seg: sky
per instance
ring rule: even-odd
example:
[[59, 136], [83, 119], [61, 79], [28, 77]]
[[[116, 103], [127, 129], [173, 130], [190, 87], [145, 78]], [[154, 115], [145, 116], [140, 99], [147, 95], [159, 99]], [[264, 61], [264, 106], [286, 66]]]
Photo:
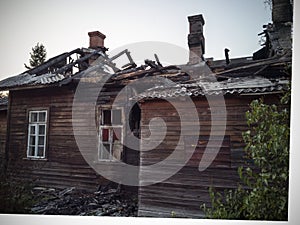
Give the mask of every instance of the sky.
[[264, 4], [264, 0], [152, 0], [133, 0], [129, 1], [113, 0], [79, 0], [28, 0], [24, 1], [12, 0], [0, 0], [0, 27], [1, 31], [0, 52], [0, 79], [15, 75], [25, 71], [24, 63], [29, 64], [30, 53], [32, 48], [39, 42], [45, 46], [47, 51], [47, 59], [68, 51], [81, 47], [88, 47], [89, 41], [88, 32], [98, 30], [106, 35], [105, 46], [112, 50], [132, 43], [146, 41], [157, 41], [170, 43], [188, 49], [187, 40], [189, 26], [187, 16], [199, 14], [203, 14], [205, 22], [204, 29], [206, 58], [211, 57], [218, 59], [224, 58], [224, 48], [230, 48], [230, 58], [250, 56], [260, 47], [258, 34], [263, 30], [262, 26], [271, 22], [271, 12], [269, 7]]

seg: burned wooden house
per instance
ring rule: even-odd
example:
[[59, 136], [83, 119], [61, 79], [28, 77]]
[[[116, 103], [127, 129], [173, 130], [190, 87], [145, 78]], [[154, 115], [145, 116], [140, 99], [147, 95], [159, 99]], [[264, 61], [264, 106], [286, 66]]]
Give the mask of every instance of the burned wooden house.
[[[106, 49], [103, 44], [105, 37], [101, 32], [89, 32], [90, 42], [89, 48], [83, 48], [64, 53], [48, 60], [41, 65], [16, 76], [8, 78], [0, 82], [0, 90], [9, 90], [9, 98], [7, 108], [7, 132], [5, 152], [6, 172], [17, 179], [32, 181], [39, 185], [57, 187], [76, 186], [74, 187], [94, 190], [101, 185], [106, 184], [108, 181], [93, 170], [80, 151], [74, 136], [75, 131], [88, 143], [88, 139], [91, 135], [91, 125], [85, 118], [88, 113], [86, 108], [90, 102], [90, 99], [79, 100], [79, 119], [74, 118], [74, 96], [79, 83], [85, 83], [90, 86], [85, 89], [92, 93], [97, 93], [98, 84], [102, 78], [112, 73], [114, 74], [106, 84], [96, 100], [96, 104], [92, 111], [96, 112], [97, 132], [97, 141], [104, 145], [91, 146], [92, 156], [100, 170], [110, 168], [113, 174], [114, 169], [111, 164], [118, 168], [117, 160], [121, 160], [126, 163], [139, 166], [139, 152], [121, 146], [120, 141], [125, 141], [127, 132], [139, 136], [140, 130], [140, 110], [137, 104], [130, 111], [130, 127], [127, 131], [123, 125], [125, 121], [124, 114], [127, 103], [121, 103], [118, 109], [112, 109], [112, 105], [119, 92], [133, 80], [150, 75], [167, 76], [162, 71], [172, 70], [169, 75], [175, 80], [179, 77], [188, 77], [183, 74], [178, 74], [179, 67], [173, 66], [163, 67], [150, 60], [145, 60], [145, 64], [138, 67], [133, 61], [127, 49], [111, 57], [106, 54]], [[116, 67], [113, 61], [121, 55], [127, 56], [129, 62], [121, 69]], [[79, 123], [80, 128], [74, 128], [74, 120]], [[111, 131], [119, 132], [118, 137]], [[107, 148], [110, 154], [103, 150]], [[138, 170], [134, 176], [138, 177]], [[112, 127], [112, 122], [117, 124]], [[108, 68], [110, 73], [104, 70]]]
[[[170, 217], [172, 211], [176, 216], [191, 217], [202, 217], [201, 204], [210, 202], [208, 188], [213, 186], [221, 190], [225, 188], [235, 188], [238, 180], [237, 169], [243, 162], [243, 143], [242, 132], [248, 130], [245, 115], [251, 101], [263, 97], [267, 103], [277, 103], [283, 91], [287, 89], [291, 78], [286, 71], [286, 66], [291, 64], [291, 39], [285, 35], [290, 34], [292, 22], [290, 17], [283, 21], [273, 15], [273, 23], [265, 27], [266, 42], [264, 48], [250, 57], [214, 61], [204, 57], [205, 49], [203, 32], [204, 20], [201, 14], [189, 17], [190, 29], [188, 40], [190, 51], [190, 59], [186, 65], [162, 66], [156, 56], [156, 61], [146, 60], [144, 65], [137, 66], [131, 57], [129, 51], [125, 50], [114, 56], [108, 56], [104, 44], [105, 35], [97, 31], [89, 33], [90, 41], [89, 48], [76, 49], [50, 59], [40, 66], [0, 82], [0, 90], [10, 90], [7, 111], [7, 131], [5, 151], [6, 161], [6, 173], [18, 179], [32, 181], [38, 185], [56, 187], [75, 187], [93, 191], [99, 186], [109, 182], [106, 176], [101, 175], [95, 171], [105, 171], [125, 188], [138, 196], [139, 216]], [[119, 69], [113, 61], [123, 53], [128, 57], [128, 64]], [[138, 88], [125, 89], [133, 83], [140, 82], [145, 78], [150, 79], [150, 83], [145, 82], [142, 89]], [[137, 182], [134, 188], [130, 187], [127, 177], [128, 173]], [[81, 83], [89, 95], [76, 95]], [[139, 170], [126, 170], [124, 164], [134, 166]], [[164, 78], [171, 82], [160, 82]], [[99, 93], [99, 83], [103, 87]], [[119, 93], [125, 90], [124, 94], [120, 97]], [[130, 141], [129, 136], [137, 137]], [[116, 105], [116, 99], [121, 99]], [[125, 126], [126, 120], [129, 125]]]

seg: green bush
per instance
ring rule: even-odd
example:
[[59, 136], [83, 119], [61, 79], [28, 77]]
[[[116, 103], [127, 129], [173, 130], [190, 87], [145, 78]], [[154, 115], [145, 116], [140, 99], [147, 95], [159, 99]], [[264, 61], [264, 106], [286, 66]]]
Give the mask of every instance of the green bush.
[[32, 185], [26, 182], [14, 181], [3, 176], [1, 177], [0, 186], [0, 213], [18, 213], [20, 214], [25, 213], [29, 213], [32, 206], [35, 202], [36, 201], [31, 191], [32, 189]]

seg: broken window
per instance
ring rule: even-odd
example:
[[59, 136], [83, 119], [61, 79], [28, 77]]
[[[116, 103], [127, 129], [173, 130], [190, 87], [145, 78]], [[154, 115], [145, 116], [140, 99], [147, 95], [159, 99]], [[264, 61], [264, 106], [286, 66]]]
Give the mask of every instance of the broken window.
[[28, 135], [27, 156], [29, 158], [45, 158], [46, 140], [47, 117], [47, 110], [43, 110], [39, 111], [29, 111], [29, 118]]
[[122, 113], [122, 109], [102, 109], [100, 115], [99, 137], [99, 141], [98, 160], [103, 161], [109, 160], [107, 161], [121, 160], [122, 156], [123, 146], [122, 144], [123, 140], [123, 134]]

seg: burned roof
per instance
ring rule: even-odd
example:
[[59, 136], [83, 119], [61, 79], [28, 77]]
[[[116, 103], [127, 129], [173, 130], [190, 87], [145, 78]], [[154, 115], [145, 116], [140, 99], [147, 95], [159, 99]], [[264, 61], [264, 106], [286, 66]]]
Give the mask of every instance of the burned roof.
[[226, 65], [224, 61], [220, 61], [214, 64], [210, 62], [207, 64], [210, 64], [209, 69], [205, 70], [203, 65], [186, 65], [181, 68], [192, 75], [190, 80], [170, 84], [158, 85], [137, 95], [134, 99], [173, 98], [183, 96], [196, 96], [213, 95], [240, 94], [238, 95], [276, 93], [288, 90], [291, 78], [291, 76], [288, 70], [291, 64], [291, 55], [283, 55], [285, 56], [259, 60], [252, 60], [249, 58], [238, 59], [236, 64]]
[[32, 86], [40, 84], [40, 85], [47, 84], [55, 83], [64, 79], [65, 77], [64, 75], [58, 74], [54, 74], [48, 73], [40, 75], [32, 74], [32, 75], [28, 73], [24, 73], [13, 77], [8, 78], [0, 82], [0, 87], [3, 89], [8, 89], [12, 87], [16, 87], [21, 86], [30, 85]]
[[[284, 14], [274, 17], [274, 23], [264, 26], [264, 30], [260, 35], [264, 35], [265, 41], [260, 45], [265, 46], [250, 57], [246, 57], [234, 59], [229, 59], [228, 53], [229, 49], [225, 49], [225, 56], [226, 60], [220, 60], [204, 59], [203, 55], [205, 50], [203, 31], [204, 20], [202, 15], [197, 15], [189, 17], [190, 27], [190, 33], [188, 36], [188, 43], [190, 50], [190, 55], [189, 63], [185, 65], [163, 66], [159, 61], [158, 56], [154, 54], [156, 61], [146, 59], [144, 65], [138, 66], [133, 60], [128, 50], [126, 49], [111, 57], [106, 54], [107, 48], [104, 47], [104, 40], [106, 36], [98, 31], [89, 32], [90, 42], [89, 48], [78, 48], [64, 53], [50, 59], [38, 67], [29, 70], [19, 75], [0, 81], [0, 90], [20, 89], [30, 87], [34, 88], [38, 87], [61, 86], [82, 81], [94, 83], [102, 82], [101, 77], [106, 75], [110, 77], [109, 81], [109, 85], [126, 85], [131, 82], [140, 78], [152, 76], [165, 77], [179, 85], [189, 85], [194, 88], [200, 86], [199, 82], [207, 86], [214, 85], [222, 85], [222, 91], [238, 93], [245, 92], [253, 88], [260, 88], [261, 83], [270, 88], [267, 79], [274, 85], [277, 81], [290, 80], [290, 75], [285, 72], [286, 66], [291, 64], [292, 42], [291, 34], [292, 30], [292, 17], [284, 17], [289, 19], [284, 22], [280, 19]], [[127, 55], [128, 63], [119, 68], [115, 64], [114, 60], [123, 55]], [[237, 87], [242, 83], [244, 88], [234, 89], [230, 87]], [[157, 88], [156, 92], [160, 91], [163, 93], [165, 90]], [[211, 75], [215, 77], [215, 81], [210, 80]]]
[[208, 81], [204, 79], [192, 83], [186, 84], [178, 84], [171, 86], [157, 86], [146, 91], [140, 94], [133, 99], [169, 98], [172, 98], [184, 96], [200, 96], [213, 95], [240, 94], [271, 93], [277, 92], [281, 92], [288, 89], [289, 84], [289, 80], [285, 79], [278, 79], [272, 81], [266, 78], [262, 77], [243, 77], [231, 78], [225, 81], [217, 82], [219, 81]]
[[[146, 76], [156, 76], [156, 75], [168, 77], [172, 77], [172, 80], [183, 80], [189, 79], [187, 74], [183, 72], [176, 66], [169, 66], [163, 67], [156, 56], [156, 62], [151, 60], [146, 59], [145, 64], [138, 67], [130, 56], [130, 52], [126, 49], [115, 55], [116, 56], [109, 57], [102, 48], [97, 50], [89, 49], [76, 49], [70, 52], [64, 53], [48, 60], [41, 65], [16, 76], [10, 77], [1, 81], [0, 82], [0, 90], [9, 90], [15, 88], [53, 86], [59, 86], [66, 85], [72, 82], [79, 82], [83, 77], [85, 82], [99, 82], [104, 74], [111, 76], [111, 81], [120, 84], [126, 85], [128, 81]], [[118, 68], [113, 61], [124, 54], [127, 56], [129, 62], [121, 68]]]
[[[84, 80], [90, 82], [98, 82], [103, 75], [107, 74], [111, 75], [111, 81], [117, 83], [126, 84], [126, 81], [150, 75], [160, 75], [170, 77], [175, 81], [179, 76], [181, 80], [183, 79], [187, 79], [187, 74], [181, 73], [179, 68], [175, 66], [171, 66], [163, 67], [155, 55], [157, 62], [146, 59], [145, 64], [138, 67], [130, 56], [130, 52], [126, 49], [111, 57], [110, 57], [105, 53], [106, 49], [101, 48], [97, 49], [82, 48], [67, 52], [50, 59], [38, 67], [28, 70], [21, 74], [0, 81], [0, 90], [9, 90], [15, 88], [53, 86], [59, 86], [66, 85], [72, 82], [79, 82], [84, 76]], [[128, 57], [128, 63], [119, 68], [116, 65], [113, 61], [124, 54]], [[97, 71], [95, 73], [91, 71]]]
[[48, 60], [44, 63], [32, 69], [28, 70], [21, 74], [0, 81], [0, 90], [7, 90], [18, 87], [32, 86], [43, 85], [47, 85], [51, 84], [58, 83], [62, 80], [73, 75], [76, 70], [80, 71], [84, 70], [89, 67], [88, 60], [94, 57], [101, 55], [106, 58], [105, 51], [107, 49], [101, 48], [94, 50], [84, 48], [80, 49], [79, 48], [72, 51], [61, 54]]
[[[259, 60], [254, 60], [250, 57], [245, 58], [233, 59], [229, 65], [222, 61], [213, 61], [209, 60], [194, 64], [164, 66], [160, 63], [157, 55], [155, 55], [156, 61], [146, 59], [144, 65], [137, 66], [131, 57], [130, 53], [127, 49], [110, 58], [103, 48], [97, 49], [86, 49], [82, 48], [65, 53], [48, 60], [43, 64], [33, 69], [27, 71], [19, 75], [5, 79], [0, 82], [0, 90], [7, 90], [15, 88], [30, 87], [42, 87], [67, 85], [73, 82], [77, 83], [82, 80], [93, 83], [101, 82], [102, 76], [107, 75], [110, 77], [108, 85], [125, 85], [140, 78], [152, 76], [157, 77], [164, 77], [173, 81], [167, 86], [162, 85], [157, 85], [146, 91], [138, 95], [138, 98], [157, 98], [162, 97], [193, 96], [222, 93], [227, 94], [232, 94], [259, 93], [279, 91], [285, 90], [291, 77], [285, 71], [287, 65], [291, 64], [291, 55], [287, 55]], [[113, 60], [125, 53], [128, 57], [129, 63], [120, 68], [117, 67]]]

